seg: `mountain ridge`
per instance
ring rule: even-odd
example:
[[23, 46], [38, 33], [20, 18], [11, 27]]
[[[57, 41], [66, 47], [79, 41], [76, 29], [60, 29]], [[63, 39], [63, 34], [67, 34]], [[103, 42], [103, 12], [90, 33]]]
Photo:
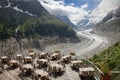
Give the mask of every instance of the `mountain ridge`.
[[79, 28], [69, 20], [66, 16], [54, 15], [56, 18], [62, 21], [63, 21], [70, 26], [75, 29]]
[[[53, 44], [61, 43], [74, 42], [79, 42], [80, 40], [77, 36], [75, 31], [69, 26], [63, 22], [57, 19], [53, 16], [45, 9], [42, 6], [38, 0], [31, 0], [27, 1], [21, 0], [0, 0], [0, 37], [0, 50], [2, 54], [0, 54], [1, 55], [5, 53], [7, 53], [11, 51], [18, 52], [22, 51], [26, 49], [31, 49], [36, 48], [34, 49], [44, 50], [46, 46]], [[37, 4], [39, 5], [36, 5]]]
[[120, 24], [120, 7], [115, 10], [110, 11], [103, 19], [103, 20], [96, 25], [96, 29], [98, 30], [105, 31], [111, 31], [116, 32], [114, 31], [119, 31], [120, 29], [119, 30], [120, 26], [119, 27]]
[[[44, 33], [47, 34], [45, 35], [40, 34], [42, 33], [37, 31], [38, 29], [35, 28], [37, 27], [30, 27], [31, 26], [36, 26], [38, 27], [37, 28], [42, 29], [43, 29], [40, 25], [44, 24], [46, 20], [47, 24], [46, 22], [46, 25], [49, 23], [49, 26], [51, 26], [47, 28], [53, 27], [50, 25], [55, 25], [53, 26], [58, 27], [55, 29], [50, 31], [55, 34], [50, 36], [56, 36], [61, 37], [63, 33], [65, 34], [64, 36], [63, 34], [63, 37], [72, 38], [73, 36], [73, 39], [76, 35], [75, 31], [63, 22], [62, 22], [54, 17], [50, 14], [49, 13], [48, 11], [44, 9], [38, 0], [33, 0], [35, 1], [31, 0], [26, 1], [20, 0], [1, 0], [0, 3], [1, 8], [0, 9], [1, 13], [0, 14], [0, 29], [1, 37], [0, 39], [7, 38], [11, 36], [13, 37], [15, 36], [15, 32], [17, 31], [21, 34], [18, 34], [22, 37], [31, 36], [35, 34], [35, 35], [46, 36], [46, 35], [50, 33]], [[65, 28], [64, 32], [61, 32], [63, 31], [60, 29], [59, 33], [57, 32], [57, 28], [63, 28], [64, 30]], [[23, 29], [23, 26], [26, 27], [24, 31], [27, 31], [23, 33], [23, 31], [22, 32], [21, 28]], [[50, 32], [49, 29], [44, 28], [43, 32], [43, 34], [45, 30], [46, 31]], [[34, 34], [30, 34], [29, 35], [30, 31], [32, 33], [32, 30], [34, 30]], [[37, 21], [33, 23], [32, 20], [33, 20]], [[28, 25], [29, 27], [27, 27], [23, 25]], [[70, 35], [72, 31], [72, 35], [70, 37], [69, 33]], [[57, 23], [54, 23], [54, 21], [57, 21]], [[37, 22], [39, 24], [33, 24]], [[15, 29], [21, 29], [19, 30], [21, 31], [17, 30]], [[40, 23], [43, 21], [44, 23]], [[51, 21], [49, 20], [52, 19]], [[20, 28], [17, 27], [19, 26]], [[30, 21], [31, 19], [31, 23]], [[37, 32], [36, 34], [36, 30]], [[58, 25], [59, 24], [61, 25]], [[25, 35], [27, 36], [24, 36]]]
[[90, 18], [91, 17], [87, 16], [85, 18], [79, 21], [76, 25], [79, 29], [85, 29], [94, 28], [94, 27], [96, 23], [95, 23], [91, 21], [90, 22]]

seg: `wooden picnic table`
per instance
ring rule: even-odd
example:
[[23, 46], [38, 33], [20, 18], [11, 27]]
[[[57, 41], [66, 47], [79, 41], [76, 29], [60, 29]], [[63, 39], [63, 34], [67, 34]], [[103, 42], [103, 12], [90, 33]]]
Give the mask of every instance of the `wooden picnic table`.
[[40, 53], [39, 56], [40, 59], [44, 58], [47, 59], [48, 55], [48, 53], [44, 52], [42, 53]]
[[37, 59], [37, 62], [38, 64], [43, 63], [47, 63], [49, 61], [46, 59]]
[[81, 67], [83, 67], [83, 61], [79, 60], [73, 60], [75, 61], [71, 61], [71, 67], [78, 69]]
[[44, 80], [49, 80], [50, 79], [49, 74], [48, 72], [38, 69], [39, 70], [34, 71], [35, 73], [35, 77], [36, 75], [37, 79]]
[[84, 68], [79, 68], [79, 74], [83, 76], [94, 76], [95, 69], [92, 67], [86, 67]]
[[28, 56], [24, 57], [24, 63], [32, 63], [32, 57]]
[[71, 58], [71, 55], [66, 55], [61, 58], [63, 59]]
[[30, 57], [35, 58], [36, 57], [36, 53], [34, 52], [29, 52], [29, 56], [32, 56]]
[[1, 62], [6, 64], [7, 62], [8, 64], [8, 57], [6, 56], [2, 56], [1, 58]]
[[19, 65], [19, 61], [15, 60], [10, 60], [10, 67], [18, 67]]
[[70, 63], [72, 58], [71, 55], [66, 55], [64, 56], [63, 56], [61, 60], [63, 61], [61, 62]]
[[59, 53], [55, 53], [51, 54], [51, 59], [53, 60], [57, 60], [61, 59], [61, 54]]
[[38, 62], [39, 66], [43, 67], [47, 67], [49, 61], [46, 59], [37, 59], [37, 64]]
[[22, 65], [21, 69], [23, 73], [26, 73], [26, 75], [31, 75], [32, 73], [33, 70], [34, 72], [34, 67], [30, 64], [26, 64]]
[[65, 69], [63, 65], [58, 64], [54, 63], [56, 64], [51, 64], [49, 68], [49, 70], [53, 72], [54, 73], [64, 72], [65, 70], [63, 69]]
[[23, 57], [23, 55], [21, 54], [17, 54], [16, 56], [18, 60], [21, 60]]
[[30, 64], [24, 64], [23, 67], [25, 69], [33, 69], [33, 66]]

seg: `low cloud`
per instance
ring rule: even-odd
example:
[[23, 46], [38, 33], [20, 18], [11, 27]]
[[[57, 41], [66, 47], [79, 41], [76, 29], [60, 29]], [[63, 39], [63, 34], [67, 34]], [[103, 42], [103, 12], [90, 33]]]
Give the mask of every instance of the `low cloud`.
[[90, 16], [90, 20], [95, 23], [96, 23], [102, 20], [107, 14], [109, 12], [114, 9], [118, 8], [120, 5], [120, 0], [102, 0], [98, 6], [98, 7], [93, 10]]
[[39, 0], [44, 7], [52, 14], [57, 15], [66, 16], [75, 24], [83, 18], [84, 18], [84, 16], [88, 15], [88, 12], [85, 10], [83, 9], [87, 7], [87, 5], [86, 4], [81, 7], [83, 8], [78, 7], [74, 7], [74, 3], [68, 4], [70, 5], [63, 5], [65, 4], [64, 1], [64, 0], [59, 1], [49, 0]]
[[85, 4], [81, 6], [81, 9], [86, 9], [88, 6], [88, 4]]
[[[82, 5], [81, 7], [76, 7], [74, 3], [71, 3], [67, 5], [65, 5], [64, 0], [39, 0], [40, 2], [44, 7], [45, 8], [52, 14], [57, 15], [65, 16], [69, 18], [74, 24], [76, 24], [81, 20], [85, 18], [87, 17], [85, 16], [89, 17], [89, 19], [90, 21], [95, 23], [98, 22], [103, 19], [104, 16], [110, 11], [116, 8], [120, 5], [120, 0], [100, 0], [102, 1], [98, 0], [99, 1], [100, 1], [99, 5], [94, 9], [95, 10], [89, 11], [85, 9], [89, 7], [87, 3]], [[96, 1], [97, 1], [97, 0], [93, 0]]]

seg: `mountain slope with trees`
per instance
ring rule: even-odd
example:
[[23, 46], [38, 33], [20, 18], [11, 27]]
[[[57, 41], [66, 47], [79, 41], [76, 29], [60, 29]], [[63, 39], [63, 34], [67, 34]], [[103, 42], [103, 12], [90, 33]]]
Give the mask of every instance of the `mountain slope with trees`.
[[33, 36], [37, 35], [42, 37], [46, 36], [44, 37], [52, 36], [56, 36], [60, 38], [64, 37], [69, 38], [73, 38], [77, 39], [77, 37], [75, 31], [66, 24], [64, 22], [60, 21], [51, 15], [43, 8], [38, 0], [1, 0], [0, 3], [0, 34], [0, 39], [8, 39], [10, 37], [15, 37], [16, 29], [18, 32], [18, 34], [21, 38]]

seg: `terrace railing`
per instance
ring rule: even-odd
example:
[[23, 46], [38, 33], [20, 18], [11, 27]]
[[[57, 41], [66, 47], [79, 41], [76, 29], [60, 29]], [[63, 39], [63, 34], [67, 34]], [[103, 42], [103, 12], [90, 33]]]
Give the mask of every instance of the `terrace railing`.
[[101, 70], [92, 62], [89, 60], [89, 59], [77, 56], [77, 59], [79, 59], [83, 60], [86, 65], [86, 66], [93, 67], [95, 70], [95, 75], [94, 76], [96, 80], [101, 80], [101, 75], [103, 74]]

